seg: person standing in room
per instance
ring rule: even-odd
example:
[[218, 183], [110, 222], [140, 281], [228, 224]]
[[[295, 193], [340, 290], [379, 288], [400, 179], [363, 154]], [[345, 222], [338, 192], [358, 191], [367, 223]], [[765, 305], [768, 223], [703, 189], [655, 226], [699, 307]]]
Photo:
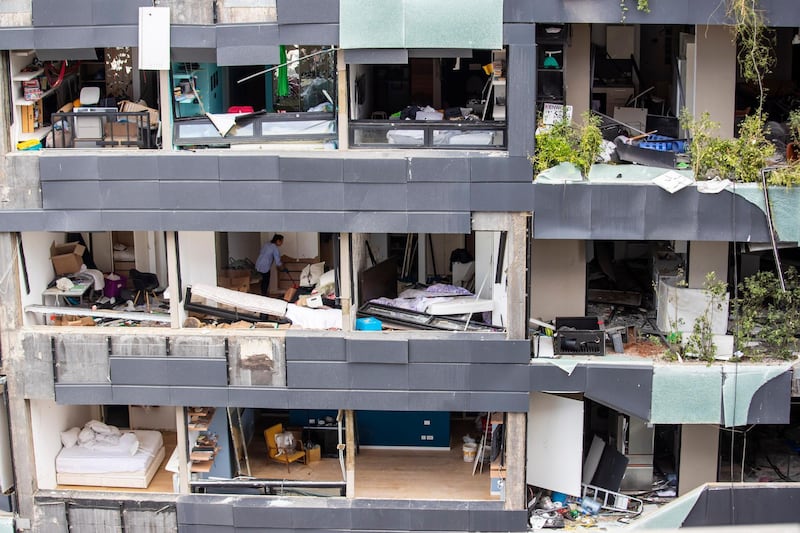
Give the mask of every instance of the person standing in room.
[[284, 272], [288, 273], [288, 269], [283, 265], [279, 248], [283, 243], [284, 237], [280, 234], [275, 234], [272, 238], [270, 242], [266, 243], [261, 249], [255, 265], [257, 271], [262, 274], [261, 283], [261, 296], [269, 296], [269, 286], [272, 266], [274, 265], [278, 268], [282, 268]]

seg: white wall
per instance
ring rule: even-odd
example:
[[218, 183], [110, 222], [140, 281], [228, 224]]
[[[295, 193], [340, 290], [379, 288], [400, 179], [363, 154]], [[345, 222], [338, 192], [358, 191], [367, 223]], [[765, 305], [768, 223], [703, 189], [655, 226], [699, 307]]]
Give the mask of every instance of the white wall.
[[551, 322], [556, 316], [584, 316], [586, 297], [586, 254], [584, 240], [533, 240], [531, 244], [531, 317]]
[[205, 284], [215, 286], [217, 277], [216, 270], [216, 262], [214, 258], [215, 250], [215, 236], [213, 232], [178, 232], [181, 279], [184, 287], [196, 283]]
[[256, 232], [244, 232], [240, 233], [232, 232], [228, 232], [228, 257], [221, 258], [220, 264], [228, 264], [229, 258], [238, 259], [242, 259], [249, 258], [254, 264], [258, 256], [260, 250], [261, 238], [260, 234]]
[[719, 426], [705, 425], [689, 425], [683, 424], [681, 428], [681, 438], [678, 481], [678, 497], [705, 483], [717, 481], [719, 436]]
[[564, 64], [565, 68], [566, 104], [573, 107], [573, 120], [578, 121], [582, 113], [590, 109], [591, 94], [590, 90], [591, 80], [590, 68], [591, 52], [591, 32], [589, 24], [572, 24], [571, 29], [571, 38], [565, 52]]
[[690, 243], [688, 278], [689, 288], [705, 288], [706, 275], [713, 271], [716, 275], [716, 279], [720, 281], [727, 281], [728, 267], [728, 255], [729, 247], [728, 242], [696, 241]]
[[[22, 234], [22, 239], [25, 261], [30, 292], [26, 294], [25, 290], [23, 264], [19, 256], [19, 281], [22, 308], [28, 305], [43, 305], [43, 300], [41, 294], [50, 282], [56, 278], [50, 258], [50, 246], [54, 241], [58, 244], [64, 244], [65, 233], [35, 232], [26, 232]], [[42, 317], [26, 312], [23, 317], [23, 325], [31, 325], [44, 322]]]
[[735, 90], [720, 90], [721, 87], [729, 88], [735, 87], [737, 67], [736, 62], [736, 48], [728, 26], [711, 26], [703, 25], [696, 28], [696, 58], [694, 92], [694, 116], [699, 116], [703, 111], [708, 111], [712, 120], [720, 124], [719, 136], [730, 139], [734, 134]]
[[82, 427], [85, 423], [94, 418], [99, 419], [99, 408], [92, 406], [63, 406], [49, 400], [30, 400], [31, 420], [36, 466], [36, 475], [39, 489], [56, 489], [55, 459], [62, 446], [60, 438], [60, 433], [72, 427]]
[[[284, 235], [284, 241], [281, 247], [281, 254], [300, 259], [305, 258], [313, 258], [319, 256], [319, 235], [315, 232], [290, 232], [281, 234]], [[271, 233], [261, 242], [268, 242], [275, 233]]]

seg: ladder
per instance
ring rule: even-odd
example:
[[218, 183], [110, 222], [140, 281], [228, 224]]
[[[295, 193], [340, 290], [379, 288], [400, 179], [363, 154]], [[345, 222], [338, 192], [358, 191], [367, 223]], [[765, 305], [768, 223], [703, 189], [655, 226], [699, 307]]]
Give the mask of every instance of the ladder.
[[582, 483], [582, 498], [592, 498], [596, 500], [600, 503], [602, 509], [613, 511], [629, 513], [636, 515], [641, 514], [644, 504], [642, 500], [637, 498], [591, 485]]

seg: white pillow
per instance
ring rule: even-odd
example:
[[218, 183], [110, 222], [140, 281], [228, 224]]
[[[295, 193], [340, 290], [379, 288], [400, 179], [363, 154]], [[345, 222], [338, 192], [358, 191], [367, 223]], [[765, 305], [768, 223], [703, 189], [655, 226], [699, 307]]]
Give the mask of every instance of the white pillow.
[[96, 420], [88, 421], [84, 427], [89, 429], [99, 434], [110, 434], [115, 435], [119, 434], [118, 428], [114, 426], [110, 426], [100, 421]]
[[138, 439], [134, 433], [131, 432], [127, 432], [122, 434], [119, 440], [119, 445], [123, 450], [127, 450], [131, 457], [137, 453], [139, 447], [139, 443]]
[[310, 287], [316, 285], [324, 271], [325, 262], [321, 262], [307, 265], [302, 271], [300, 277], [300, 285], [304, 287]]
[[61, 439], [62, 445], [66, 448], [72, 448], [77, 444], [80, 431], [80, 428], [76, 427], [73, 427], [61, 433]]
[[320, 277], [317, 283], [317, 288], [330, 285], [335, 285], [335, 273], [336, 273], [335, 269], [332, 269], [323, 273]]
[[80, 431], [78, 435], [78, 441], [79, 445], [85, 445], [90, 443], [95, 440], [95, 433], [89, 428], [86, 427]]

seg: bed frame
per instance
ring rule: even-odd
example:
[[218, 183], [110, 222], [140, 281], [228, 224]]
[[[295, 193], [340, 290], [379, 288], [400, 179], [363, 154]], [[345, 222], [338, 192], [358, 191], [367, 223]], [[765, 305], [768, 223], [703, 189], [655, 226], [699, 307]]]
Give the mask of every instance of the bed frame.
[[109, 487], [128, 488], [147, 488], [162, 463], [165, 456], [165, 447], [162, 445], [145, 471], [131, 472], [80, 473], [56, 473], [56, 480], [59, 485], [75, 485]]

